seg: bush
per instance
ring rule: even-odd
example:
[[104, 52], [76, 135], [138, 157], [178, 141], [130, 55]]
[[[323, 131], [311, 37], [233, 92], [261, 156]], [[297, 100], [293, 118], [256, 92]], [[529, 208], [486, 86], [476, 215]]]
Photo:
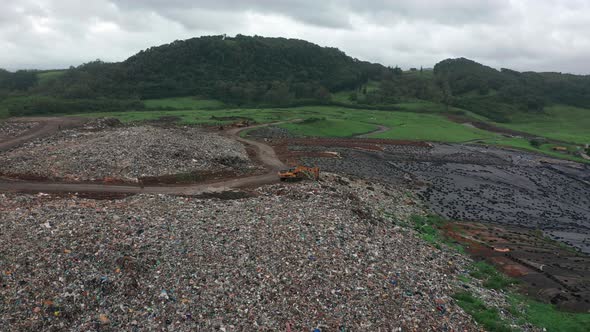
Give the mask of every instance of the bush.
[[544, 143], [540, 140], [536, 139], [533, 139], [529, 141], [531, 146], [537, 148], [538, 148]]

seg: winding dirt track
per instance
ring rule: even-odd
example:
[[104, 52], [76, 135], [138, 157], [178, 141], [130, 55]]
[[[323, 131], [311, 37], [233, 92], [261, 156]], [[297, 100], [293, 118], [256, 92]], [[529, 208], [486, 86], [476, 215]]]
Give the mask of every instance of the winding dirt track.
[[[276, 155], [272, 147], [260, 142], [246, 139], [239, 136], [242, 131], [255, 128], [279, 124], [271, 123], [227, 130], [223, 134], [233, 138], [242, 143], [253, 147], [259, 160], [268, 170], [267, 174], [238, 178], [228, 179], [207, 183], [179, 186], [148, 186], [144, 187], [127, 185], [93, 184], [76, 183], [78, 184], [37, 182], [4, 179], [0, 178], [0, 192], [26, 192], [31, 193], [48, 192], [113, 193], [135, 194], [140, 193], [190, 195], [218, 192], [244, 187], [256, 186], [278, 182], [277, 171], [285, 166]], [[51, 134], [63, 128], [70, 128], [82, 124], [85, 120], [76, 118], [30, 118], [11, 120], [12, 121], [33, 121], [42, 123], [21, 136], [0, 142], [0, 151], [7, 150], [31, 140]]]
[[10, 119], [10, 122], [39, 122], [39, 125], [36, 126], [28, 131], [17, 137], [1, 140], [0, 141], [0, 152], [8, 150], [34, 139], [47, 136], [62, 129], [72, 128], [81, 125], [89, 119], [70, 117], [59, 118], [53, 117], [32, 117], [30, 118], [14, 118]]
[[392, 129], [388, 127], [381, 125], [377, 125], [378, 128], [377, 129], [370, 132], [354, 136], [354, 137], [359, 138], [369, 138], [370, 136], [386, 132]]

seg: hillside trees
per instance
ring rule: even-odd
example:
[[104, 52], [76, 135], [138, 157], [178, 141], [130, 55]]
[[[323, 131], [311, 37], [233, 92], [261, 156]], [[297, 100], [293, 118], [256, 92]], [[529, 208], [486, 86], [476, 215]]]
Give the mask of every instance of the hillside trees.
[[127, 98], [139, 97], [143, 99], [193, 95], [219, 99], [237, 104], [268, 103], [283, 105], [297, 99], [312, 99], [322, 102], [328, 98], [327, 92], [355, 89], [371, 79], [380, 76], [385, 67], [353, 59], [337, 49], [321, 47], [301, 40], [278, 38], [250, 37], [238, 35], [234, 38], [219, 36], [200, 37], [151, 48], [140, 52], [121, 63], [106, 63], [97, 61], [69, 70], [47, 93], [68, 98], [89, 98], [104, 97]]
[[0, 90], [11, 91], [16, 91], [23, 92], [28, 90], [36, 85], [38, 80], [36, 71], [22, 70], [17, 71], [13, 73], [7, 71], [3, 69], [0, 69]]

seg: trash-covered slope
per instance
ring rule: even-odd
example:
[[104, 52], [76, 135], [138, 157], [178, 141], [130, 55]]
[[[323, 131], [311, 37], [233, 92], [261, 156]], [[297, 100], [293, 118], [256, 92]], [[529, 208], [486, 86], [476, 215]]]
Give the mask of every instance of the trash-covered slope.
[[420, 239], [409, 229], [400, 225], [412, 215], [424, 213], [416, 201], [400, 190], [378, 184], [325, 174], [322, 182], [267, 186], [257, 189], [254, 197], [233, 200], [141, 195], [114, 201], [100, 201], [76, 198], [3, 194], [0, 200], [0, 251], [1, 257], [0, 324], [19, 330], [134, 330], [169, 330], [182, 331], [222, 329], [227, 331], [252, 330], [372, 330], [478, 330], [471, 319], [451, 299], [457, 276], [470, 260], [451, 250], [439, 250]]
[[29, 143], [0, 155], [0, 172], [11, 175], [32, 175], [44, 178], [84, 181], [101, 180], [107, 178], [129, 181], [135, 181], [140, 177], [151, 177], [200, 171], [227, 171], [244, 172], [253, 168], [243, 145], [229, 138], [197, 128], [164, 128], [147, 126], [131, 127], [101, 128], [101, 131], [78, 130], [67, 130], [55, 135]]

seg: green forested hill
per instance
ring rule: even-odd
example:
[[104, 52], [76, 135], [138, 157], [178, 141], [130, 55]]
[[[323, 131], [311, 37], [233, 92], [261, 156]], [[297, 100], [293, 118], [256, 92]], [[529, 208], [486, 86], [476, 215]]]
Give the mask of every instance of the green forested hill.
[[337, 49], [323, 47], [301, 40], [278, 38], [250, 37], [238, 35], [234, 38], [219, 36], [201, 37], [150, 48], [135, 55], [120, 63], [92, 62], [68, 71], [48, 91], [40, 91], [69, 98], [92, 98], [104, 96], [121, 98], [138, 97], [144, 99], [194, 95], [217, 99], [238, 104], [247, 103], [288, 104], [295, 99], [308, 99], [320, 102], [329, 98], [329, 92], [356, 88], [371, 78], [378, 78], [388, 69], [383, 66], [353, 59]]
[[361, 61], [348, 56], [338, 49], [322, 47], [302, 40], [279, 38], [251, 37], [239, 35], [235, 37], [211, 36], [195, 38], [150, 48], [117, 63], [92, 62], [63, 71], [23, 71], [11, 72], [0, 70], [0, 109], [15, 115], [43, 113], [79, 113], [84, 111], [142, 109], [144, 104], [141, 100], [171, 97], [197, 96], [239, 106], [286, 106], [335, 103], [357, 108], [395, 109], [395, 104], [427, 100], [448, 109], [452, 106], [470, 111], [499, 122], [510, 122], [515, 114], [540, 114], [549, 105], [566, 105], [585, 109], [590, 108], [590, 77], [556, 73], [517, 72], [509, 69], [498, 70], [464, 58], [448, 59], [440, 62], [431, 70], [414, 69], [409, 71]]
[[434, 69], [435, 76], [440, 80], [447, 82], [452, 95], [451, 103], [456, 106], [464, 108], [500, 122], [509, 122], [512, 114], [519, 113], [542, 113], [546, 106], [554, 104], [562, 104], [590, 109], [590, 76], [584, 76], [556, 73], [519, 72], [507, 69], [497, 70], [464, 58], [445, 60], [437, 64]]
[[367, 81], [369, 77], [378, 76], [385, 68], [379, 65], [362, 62], [352, 58], [335, 48], [326, 48], [301, 40], [278, 38], [249, 37], [239, 35], [233, 39], [219, 36], [196, 38], [151, 48], [130, 58], [121, 64], [130, 80], [141, 83], [138, 87], [138, 93], [143, 97], [160, 97], [165, 94], [178, 96], [196, 94], [223, 97], [229, 96], [234, 99], [258, 100], [269, 90], [276, 90], [287, 89], [297, 97], [307, 97], [314, 98], [322, 95], [321, 87], [331, 91], [356, 88]]

